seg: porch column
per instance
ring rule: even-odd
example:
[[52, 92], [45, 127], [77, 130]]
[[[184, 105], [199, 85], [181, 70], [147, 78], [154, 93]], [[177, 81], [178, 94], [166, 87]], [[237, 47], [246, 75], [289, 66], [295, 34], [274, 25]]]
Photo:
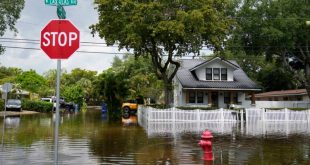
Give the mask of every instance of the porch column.
[[234, 93], [236, 92], [231, 91], [230, 94], [230, 104], [234, 104]]
[[212, 104], [212, 92], [210, 91], [206, 92], [208, 93], [208, 106], [210, 106], [211, 108]]
[[256, 100], [255, 96], [255, 92], [252, 92], [251, 95], [251, 105], [255, 105], [256, 104], [255, 101]]

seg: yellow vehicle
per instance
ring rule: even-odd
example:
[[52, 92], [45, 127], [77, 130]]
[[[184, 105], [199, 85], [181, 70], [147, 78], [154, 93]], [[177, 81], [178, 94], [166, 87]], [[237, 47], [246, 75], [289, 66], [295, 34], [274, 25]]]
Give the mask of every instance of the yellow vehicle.
[[135, 112], [137, 111], [138, 105], [137, 100], [129, 100], [125, 102], [122, 104], [122, 107], [123, 113], [130, 113]]

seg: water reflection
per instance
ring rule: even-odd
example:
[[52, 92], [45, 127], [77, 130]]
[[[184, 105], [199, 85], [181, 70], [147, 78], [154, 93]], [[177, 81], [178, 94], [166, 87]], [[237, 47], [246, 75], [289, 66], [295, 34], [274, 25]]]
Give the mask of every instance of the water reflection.
[[13, 117], [9, 116], [11, 117], [6, 117], [5, 120], [5, 128], [15, 128], [19, 127], [20, 123], [20, 117], [18, 116], [11, 116]]
[[300, 134], [306, 134], [310, 135], [310, 123], [306, 122], [266, 122], [258, 121], [254, 121], [252, 122], [247, 122], [246, 125], [246, 134], [249, 135], [257, 136], [258, 135], [274, 135], [272, 134], [281, 135]]
[[[214, 136], [213, 143], [213, 151], [215, 159], [213, 164], [310, 164], [310, 136], [307, 134], [306, 125], [288, 125], [284, 122], [284, 126], [276, 125], [260, 125], [256, 123], [249, 125], [237, 123], [152, 123], [141, 125], [137, 125], [137, 117], [113, 122], [103, 119], [101, 111], [90, 110], [85, 113], [63, 115], [59, 131], [60, 138], [59, 148], [60, 164], [204, 164], [202, 159], [203, 154], [198, 142], [202, 131], [207, 128], [211, 130]], [[40, 114], [38, 115], [24, 116], [20, 117], [18, 126], [9, 129], [5, 128], [4, 145], [4, 150], [0, 152], [0, 164], [53, 164], [53, 119], [52, 114]], [[6, 121], [0, 119], [0, 124]], [[289, 128], [288, 134], [286, 134], [287, 128]]]
[[139, 124], [138, 123], [137, 116], [135, 115], [131, 115], [129, 116], [131, 117], [127, 118], [122, 117], [122, 123], [126, 126], [130, 126], [131, 125], [135, 126]]
[[214, 133], [223, 135], [227, 134], [229, 135], [236, 131], [242, 134], [253, 136], [268, 135], [272, 135], [274, 134], [279, 135], [302, 134], [310, 135], [310, 123], [306, 122], [265, 122], [257, 121], [255, 122], [240, 123], [228, 122], [221, 123], [219, 122], [213, 122], [211, 123], [207, 122], [205, 123], [201, 122], [197, 123], [185, 122], [186, 123], [178, 122], [153, 122], [139, 123], [146, 131], [149, 137], [161, 135], [171, 135], [176, 136], [174, 135], [185, 133], [185, 132], [198, 134], [202, 132], [207, 129]]

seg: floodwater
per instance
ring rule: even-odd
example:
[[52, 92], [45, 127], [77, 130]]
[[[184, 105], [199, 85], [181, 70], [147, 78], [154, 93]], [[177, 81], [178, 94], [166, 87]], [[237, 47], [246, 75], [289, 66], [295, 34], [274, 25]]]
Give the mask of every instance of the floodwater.
[[[107, 121], [106, 117], [101, 115], [99, 110], [90, 109], [84, 113], [62, 115], [60, 122], [59, 133], [59, 164], [89, 164], [187, 164], [214, 164], [218, 165], [237, 164], [281, 165], [290, 164], [310, 164], [310, 129], [309, 124], [298, 125], [296, 128], [305, 127], [299, 131], [290, 126], [295, 124], [286, 124], [283, 126], [276, 125], [276, 130], [270, 125], [264, 125], [263, 132], [255, 132], [256, 129], [247, 129], [247, 125], [234, 124], [236, 125], [217, 125], [199, 124], [198, 126], [194, 123], [187, 125], [184, 123], [176, 124], [154, 123], [142, 126], [135, 124], [136, 118], [120, 121]], [[3, 165], [53, 164], [54, 151], [53, 134], [53, 121], [55, 120], [51, 114], [37, 114], [17, 117], [7, 117], [5, 120], [5, 128], [3, 131], [3, 118], [0, 119], [0, 138], [3, 138], [3, 146], [0, 146], [0, 164]], [[202, 130], [208, 128], [213, 132], [213, 152], [215, 159], [211, 162], [206, 162], [202, 160], [203, 152], [198, 144]]]

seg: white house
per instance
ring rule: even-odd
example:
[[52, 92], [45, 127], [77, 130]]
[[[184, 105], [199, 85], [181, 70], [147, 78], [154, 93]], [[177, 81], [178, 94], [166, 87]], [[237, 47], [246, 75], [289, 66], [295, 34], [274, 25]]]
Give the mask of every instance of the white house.
[[174, 106], [204, 106], [226, 108], [232, 105], [236, 105], [242, 107], [249, 107], [255, 105], [255, 92], [260, 91], [260, 87], [250, 79], [235, 61], [231, 60], [225, 60], [217, 57], [210, 60], [194, 59], [186, 59], [180, 60], [181, 66], [178, 71], [174, 80]]

